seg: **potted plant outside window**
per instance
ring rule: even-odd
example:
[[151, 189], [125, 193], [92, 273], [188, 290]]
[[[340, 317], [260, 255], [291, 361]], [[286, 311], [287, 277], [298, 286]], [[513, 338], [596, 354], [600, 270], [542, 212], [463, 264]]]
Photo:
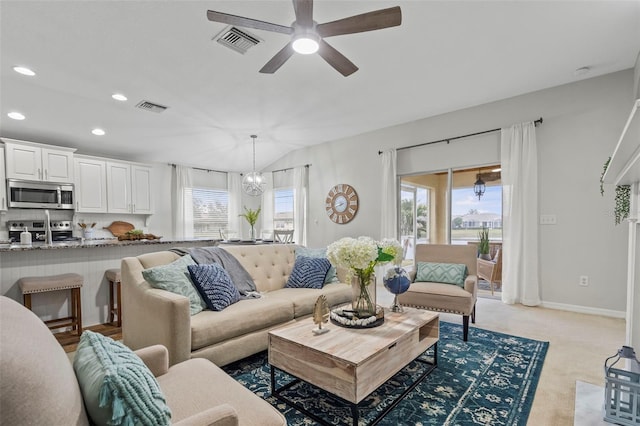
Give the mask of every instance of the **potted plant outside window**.
[[483, 227], [481, 231], [478, 232], [479, 242], [478, 248], [478, 252], [479, 258], [486, 260], [491, 260], [490, 252], [489, 237], [489, 228]]

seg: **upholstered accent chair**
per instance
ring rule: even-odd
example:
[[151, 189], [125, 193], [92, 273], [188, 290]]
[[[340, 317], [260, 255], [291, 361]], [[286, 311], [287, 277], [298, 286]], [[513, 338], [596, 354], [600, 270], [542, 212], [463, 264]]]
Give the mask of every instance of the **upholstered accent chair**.
[[[463, 340], [468, 341], [469, 317], [475, 324], [475, 308], [477, 297], [477, 275], [476, 248], [471, 245], [457, 245], [417, 244], [415, 252], [415, 267], [411, 274], [412, 282], [408, 291], [398, 296], [400, 305], [448, 313], [459, 314], [463, 316]], [[467, 266], [467, 275], [462, 286], [442, 282], [416, 281], [416, 273], [420, 262], [456, 264], [463, 264]]]

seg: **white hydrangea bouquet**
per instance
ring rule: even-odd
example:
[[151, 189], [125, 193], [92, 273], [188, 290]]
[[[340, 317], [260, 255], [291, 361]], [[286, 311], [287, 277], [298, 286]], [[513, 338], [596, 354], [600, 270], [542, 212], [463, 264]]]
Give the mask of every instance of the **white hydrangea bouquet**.
[[334, 266], [347, 269], [347, 283], [351, 283], [353, 276], [359, 280], [360, 294], [354, 302], [353, 310], [370, 314], [375, 314], [375, 301], [371, 300], [367, 287], [371, 283], [375, 267], [390, 262], [399, 263], [402, 259], [402, 249], [400, 243], [393, 239], [384, 239], [380, 241], [376, 241], [369, 237], [362, 236], [358, 238], [345, 237], [327, 246], [327, 257]]

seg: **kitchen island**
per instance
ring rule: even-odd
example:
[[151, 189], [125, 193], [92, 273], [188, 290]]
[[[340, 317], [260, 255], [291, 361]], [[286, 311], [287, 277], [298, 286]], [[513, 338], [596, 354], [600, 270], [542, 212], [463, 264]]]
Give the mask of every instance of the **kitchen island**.
[[[84, 284], [81, 291], [82, 305], [82, 317], [83, 327], [105, 323], [108, 317], [109, 287], [105, 277], [105, 270], [113, 268], [120, 268], [121, 258], [181, 247], [185, 248], [213, 246], [219, 244], [217, 239], [196, 239], [174, 240], [169, 239], [139, 240], [96, 239], [62, 242], [55, 242], [50, 245], [35, 243], [31, 246], [23, 246], [19, 244], [0, 244], [0, 276], [1, 294], [22, 303], [22, 295], [17, 283], [19, 278], [29, 276], [44, 276], [68, 273], [77, 273], [83, 276]], [[43, 320], [67, 316], [68, 308], [67, 302], [69, 298], [64, 292], [50, 292], [33, 296], [33, 311]], [[123, 321], [127, 321], [124, 314]]]

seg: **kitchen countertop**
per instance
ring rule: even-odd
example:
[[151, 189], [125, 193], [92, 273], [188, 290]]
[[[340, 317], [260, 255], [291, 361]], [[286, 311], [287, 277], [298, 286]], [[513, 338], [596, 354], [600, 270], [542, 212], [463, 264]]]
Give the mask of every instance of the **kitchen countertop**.
[[87, 239], [76, 241], [68, 241], [54, 242], [50, 245], [40, 242], [34, 243], [30, 246], [22, 245], [18, 243], [0, 244], [0, 252], [11, 252], [20, 251], [41, 250], [64, 249], [76, 249], [100, 247], [116, 247], [140, 245], [178, 245], [182, 243], [197, 242], [209, 242], [213, 245], [217, 245], [220, 239], [184, 239], [180, 240], [168, 239], [140, 240], [128, 240], [120, 241], [115, 238], [111, 239]]

